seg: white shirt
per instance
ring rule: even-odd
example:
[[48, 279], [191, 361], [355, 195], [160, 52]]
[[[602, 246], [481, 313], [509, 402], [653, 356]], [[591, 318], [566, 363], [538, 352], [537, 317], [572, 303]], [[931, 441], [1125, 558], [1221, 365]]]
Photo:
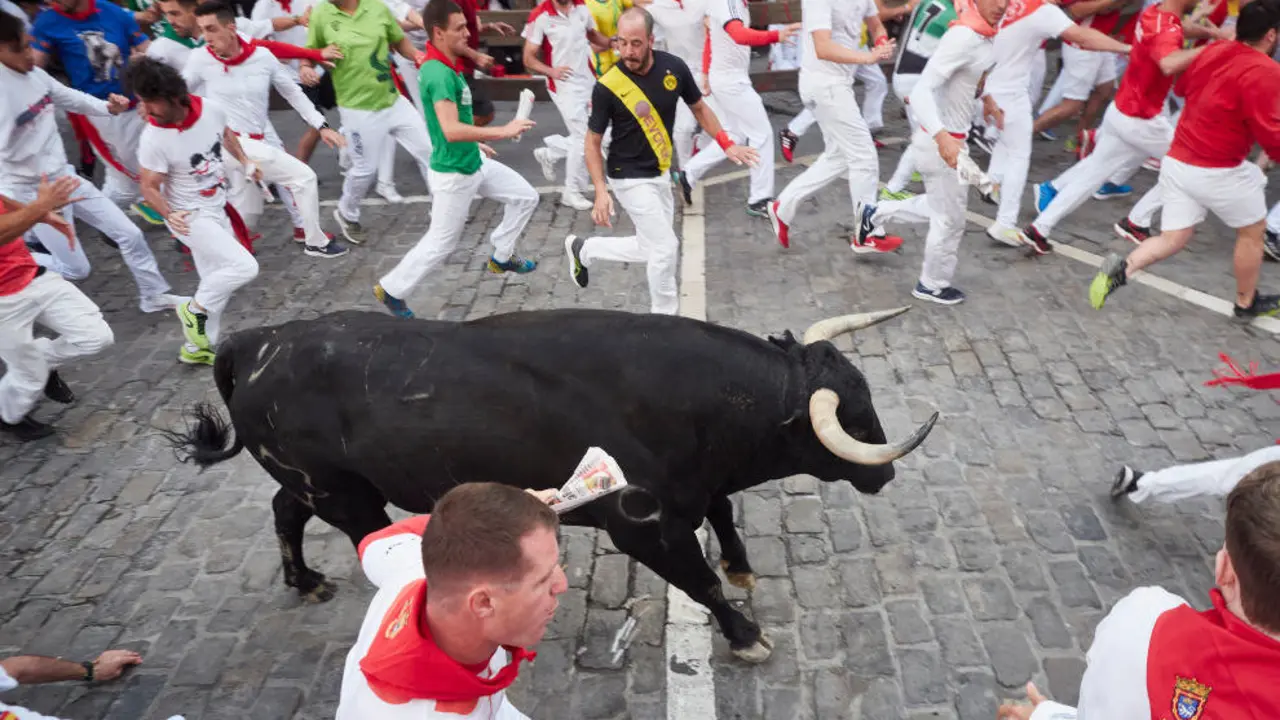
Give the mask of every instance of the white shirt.
[[[929, 59], [915, 86], [910, 90], [909, 103], [916, 119], [931, 143], [938, 132], [944, 130], [957, 134], [967, 133], [972, 121], [977, 87], [984, 73], [990, 69], [994, 61], [992, 40], [963, 25], [954, 25], [945, 32], [934, 53]], [[918, 137], [921, 128], [915, 128]]]
[[[406, 585], [424, 578], [421, 556], [421, 534], [412, 532], [403, 532], [376, 539], [363, 548], [360, 557], [365, 574], [378, 589], [370, 605], [355, 644], [347, 655], [335, 720], [515, 720], [530, 720], [507, 700], [505, 690], [479, 699], [474, 710], [468, 714], [437, 711], [435, 700], [421, 699], [395, 705], [384, 702], [370, 688], [360, 666], [392, 605]], [[500, 671], [509, 662], [510, 654], [500, 647], [494, 654], [484, 672], [487, 678]]]
[[188, 211], [205, 209], [221, 212], [226, 204], [227, 175], [222, 160], [222, 141], [227, 122], [226, 112], [213, 100], [203, 99], [201, 115], [191, 127], [184, 130], [173, 128], [163, 128], [147, 123], [139, 141], [138, 160], [141, 168], [166, 175], [164, 186], [166, 199], [174, 209]]
[[[775, 43], [770, 46], [769, 65], [771, 70], [792, 70], [801, 68], [801, 55], [800, 34], [793, 34], [784, 42]], [[777, 23], [768, 25], [768, 30], [781, 30], [786, 25]]]
[[[1001, 25], [994, 39], [993, 50], [995, 65], [986, 82], [987, 93], [1004, 96], [1019, 94], [1026, 95], [1028, 90], [1033, 59], [1046, 39], [1058, 37], [1074, 24], [1061, 8], [1051, 3], [1044, 3], [1034, 11], [1011, 23]], [[1006, 12], [1006, 18], [1013, 9], [1012, 4]]]
[[718, 78], [719, 84], [750, 83], [749, 66], [751, 55], [751, 46], [740, 45], [732, 39], [724, 29], [725, 25], [734, 20], [740, 20], [745, 28], [750, 26], [750, 15], [745, 0], [708, 0], [707, 12], [710, 22], [711, 59], [708, 74], [712, 81], [713, 91]]
[[270, 88], [274, 87], [311, 127], [318, 128], [326, 121], [290, 76], [284, 65], [267, 48], [257, 47], [249, 58], [236, 65], [229, 65], [219, 60], [207, 47], [190, 54], [182, 73], [190, 87], [203, 87], [202, 96], [213, 100], [226, 111], [228, 127], [239, 134], [253, 136], [266, 134], [269, 121]]
[[98, 99], [59, 83], [38, 67], [24, 74], [0, 65], [0, 147], [0, 187], [8, 188], [39, 183], [42, 174], [56, 176], [67, 172], [68, 163], [55, 115], [55, 107], [83, 115], [105, 116], [109, 114], [106, 101]]
[[654, 0], [646, 8], [664, 32], [667, 51], [678, 57], [685, 62], [695, 76], [701, 73], [703, 48], [705, 40], [703, 21], [706, 14], [706, 0], [687, 0], [682, 3], [675, 0]]
[[[249, 21], [257, 23], [266, 23], [269, 28], [272, 19], [294, 15], [300, 16], [315, 4], [315, 0], [294, 0], [290, 4], [290, 10], [286, 11], [278, 0], [256, 0], [251, 11]], [[273, 39], [289, 44], [305, 47], [309, 28], [300, 25], [295, 27], [273, 33]], [[300, 60], [290, 60], [284, 62], [290, 74], [291, 79], [298, 82], [297, 70], [300, 64]], [[237, 19], [237, 28], [244, 32], [245, 24], [243, 19]], [[267, 37], [264, 35], [250, 35], [254, 37]]]
[[859, 49], [862, 45], [862, 37], [865, 18], [879, 14], [875, 4], [872, 0], [802, 0], [802, 51], [800, 76], [809, 83], [816, 81], [832, 84], [848, 85], [852, 83], [859, 66], [822, 60], [817, 57], [812, 33], [821, 30], [830, 30], [832, 41], [849, 49]]
[[537, 6], [538, 12], [532, 23], [526, 23], [521, 36], [527, 41], [539, 46], [545, 41], [549, 43], [551, 49], [549, 66], [556, 67], [568, 66], [572, 71], [576, 81], [590, 85], [594, 83], [594, 77], [588, 61], [591, 51], [586, 32], [596, 26], [590, 10], [584, 5], [573, 4], [566, 15], [550, 0]]

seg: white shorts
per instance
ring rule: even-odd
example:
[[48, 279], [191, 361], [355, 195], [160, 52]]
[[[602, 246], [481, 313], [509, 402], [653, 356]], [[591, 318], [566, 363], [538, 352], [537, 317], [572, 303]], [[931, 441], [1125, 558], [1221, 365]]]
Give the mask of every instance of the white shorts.
[[1062, 94], [1064, 99], [1086, 101], [1096, 86], [1116, 81], [1116, 67], [1112, 53], [1083, 50], [1063, 43], [1062, 49], [1063, 63], [1063, 83]]
[[1213, 213], [1229, 227], [1235, 229], [1250, 226], [1266, 217], [1265, 189], [1266, 177], [1256, 164], [1246, 161], [1234, 167], [1224, 168], [1205, 168], [1186, 164], [1166, 155], [1161, 162], [1159, 185], [1163, 202], [1161, 226], [1164, 231], [1184, 229], [1195, 226], [1205, 219], [1207, 211]]

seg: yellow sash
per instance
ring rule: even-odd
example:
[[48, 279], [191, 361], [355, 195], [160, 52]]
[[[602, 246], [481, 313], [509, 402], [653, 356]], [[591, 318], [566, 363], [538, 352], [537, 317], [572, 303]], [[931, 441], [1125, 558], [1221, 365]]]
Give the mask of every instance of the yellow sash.
[[[643, 130], [651, 148], [658, 160], [660, 172], [666, 172], [671, 164], [673, 149], [671, 138], [656, 108], [640, 88], [624, 73], [615, 65], [600, 77], [599, 82], [609, 89], [631, 113]], [[645, 112], [641, 114], [641, 105]]]

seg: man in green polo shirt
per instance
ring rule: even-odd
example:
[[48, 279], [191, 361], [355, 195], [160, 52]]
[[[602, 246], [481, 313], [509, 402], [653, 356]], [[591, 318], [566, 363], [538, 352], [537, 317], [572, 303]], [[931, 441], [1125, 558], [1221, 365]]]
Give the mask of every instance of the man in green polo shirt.
[[[344, 134], [349, 137], [348, 148], [353, 164], [346, 174], [340, 201], [333, 215], [347, 240], [360, 245], [365, 241], [365, 232], [360, 224], [360, 203], [376, 181], [378, 165], [386, 143], [392, 140], [399, 142], [417, 162], [424, 178], [430, 188], [427, 162], [432, 146], [422, 120], [409, 100], [400, 95], [392, 79], [389, 55], [391, 48], [410, 60], [420, 56], [385, 3], [380, 0], [331, 0], [314, 5], [310, 19], [307, 46], [315, 49], [337, 44], [344, 56], [330, 70]], [[302, 60], [304, 66], [315, 66], [312, 61]]]
[[517, 118], [500, 127], [476, 127], [473, 123], [472, 95], [457, 63], [469, 36], [464, 14], [452, 0], [431, 0], [424, 12], [424, 21], [431, 38], [419, 75], [419, 86], [432, 147], [429, 172], [433, 203], [428, 231], [400, 262], [374, 286], [375, 296], [394, 314], [411, 319], [414, 315], [403, 299], [424, 275], [440, 265], [456, 247], [468, 216], [470, 203], [477, 197], [491, 198], [505, 205], [502, 221], [489, 237], [495, 249], [487, 265], [488, 271], [526, 273], [536, 268], [536, 262], [514, 255], [516, 242], [538, 204], [539, 194], [521, 175], [491, 158], [496, 153], [483, 142], [514, 138], [535, 125], [531, 120]]

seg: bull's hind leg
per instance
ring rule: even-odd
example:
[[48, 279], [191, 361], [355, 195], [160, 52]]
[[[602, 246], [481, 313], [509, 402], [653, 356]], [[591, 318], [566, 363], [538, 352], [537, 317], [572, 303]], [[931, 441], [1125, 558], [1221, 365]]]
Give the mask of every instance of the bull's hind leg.
[[745, 546], [734, 525], [732, 504], [727, 495], [711, 499], [707, 512], [707, 518], [719, 541], [721, 552], [720, 566], [725, 572], [730, 584], [748, 590], [753, 590], [755, 586], [755, 576], [747, 558]]
[[322, 602], [331, 599], [334, 594], [334, 585], [326, 579], [324, 575], [307, 567], [304, 559], [303, 540], [306, 522], [314, 515], [313, 510], [282, 486], [273, 498], [273, 508], [277, 535], [280, 545], [285, 582], [287, 586], [295, 588], [304, 599], [310, 602]]

